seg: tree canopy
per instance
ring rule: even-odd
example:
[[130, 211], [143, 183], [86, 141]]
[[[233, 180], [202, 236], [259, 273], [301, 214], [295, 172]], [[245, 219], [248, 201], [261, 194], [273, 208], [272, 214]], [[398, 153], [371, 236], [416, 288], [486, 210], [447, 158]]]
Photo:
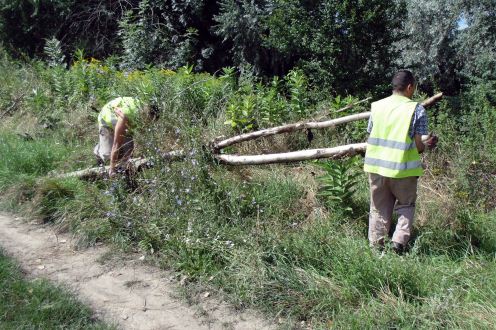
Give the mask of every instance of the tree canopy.
[[[111, 55], [119, 57], [122, 68], [135, 69], [152, 65], [176, 69], [181, 66], [192, 65], [195, 71], [218, 72], [224, 67], [231, 66], [242, 72], [262, 77], [283, 76], [293, 69], [300, 69], [319, 89], [338, 94], [358, 94], [370, 91], [380, 92], [389, 88], [390, 75], [398, 68], [412, 68], [419, 77], [422, 88], [428, 92], [439, 88], [449, 93], [458, 93], [462, 84], [479, 79], [496, 79], [496, 2], [492, 0], [416, 0], [412, 1], [396, 0], [205, 0], [91, 0], [87, 1], [16, 0], [0, 2], [0, 38], [5, 47], [15, 56], [43, 57], [46, 40], [58, 39], [68, 60], [72, 59], [76, 49], [83, 49], [88, 56], [103, 58]], [[460, 26], [462, 20], [467, 26]]]

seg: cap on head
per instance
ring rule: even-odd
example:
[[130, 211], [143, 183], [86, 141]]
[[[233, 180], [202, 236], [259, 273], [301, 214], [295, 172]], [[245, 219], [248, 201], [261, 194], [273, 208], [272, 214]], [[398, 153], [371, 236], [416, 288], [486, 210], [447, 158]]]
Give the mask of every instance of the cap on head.
[[412, 72], [408, 70], [399, 70], [394, 76], [392, 80], [392, 83], [393, 91], [402, 92], [406, 90], [409, 84], [414, 85], [415, 85], [415, 78]]

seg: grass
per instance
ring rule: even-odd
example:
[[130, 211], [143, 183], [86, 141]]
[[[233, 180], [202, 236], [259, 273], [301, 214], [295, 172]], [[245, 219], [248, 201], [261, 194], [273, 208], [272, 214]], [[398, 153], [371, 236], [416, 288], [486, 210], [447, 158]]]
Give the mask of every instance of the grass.
[[[389, 251], [383, 257], [369, 248], [366, 238], [368, 211], [368, 186], [359, 164], [339, 164], [341, 179], [328, 182], [334, 185], [354, 179], [356, 191], [350, 196], [342, 189], [341, 200], [323, 198], [317, 178], [325, 172], [313, 163], [251, 167], [225, 167], [214, 162], [204, 148], [205, 142], [216, 136], [234, 134], [224, 123], [230, 99], [243, 98], [243, 93], [215, 78], [178, 72], [164, 76], [152, 69], [126, 76], [116, 71], [110, 76], [98, 76], [89, 64], [78, 81], [85, 86], [84, 92], [70, 83], [63, 94], [44, 85], [47, 90], [24, 104], [23, 112], [15, 114], [2, 124], [0, 151], [8, 156], [0, 164], [0, 186], [12, 207], [25, 206], [38, 216], [76, 234], [82, 247], [103, 241], [125, 250], [137, 250], [154, 256], [164, 268], [172, 269], [188, 279], [191, 286], [202, 285], [220, 293], [239, 308], [256, 307], [270, 315], [287, 319], [290, 326], [303, 321], [314, 328], [387, 328], [400, 329], [489, 328], [496, 322], [496, 205], [492, 193], [496, 164], [494, 144], [494, 108], [482, 93], [460, 100], [467, 110], [458, 117], [441, 115], [451, 111], [449, 100], [442, 104], [438, 115], [431, 123], [442, 138], [438, 151], [427, 156], [428, 174], [421, 179], [414, 236], [407, 255], [400, 257]], [[151, 158], [156, 167], [135, 175], [132, 186], [124, 177], [93, 182], [44, 177], [51, 171], [66, 171], [90, 164], [92, 139], [96, 139], [88, 92], [108, 97], [123, 92], [158, 99], [163, 115], [159, 121], [142, 128], [137, 139], [137, 154]], [[64, 97], [68, 96], [75, 110], [57, 109], [61, 121], [37, 140], [27, 141], [14, 134], [12, 123], [28, 112], [45, 119], [47, 114], [39, 114], [39, 102], [63, 104]], [[233, 147], [231, 152], [265, 152], [269, 149], [290, 150], [309, 146], [305, 135], [294, 134]], [[364, 139], [364, 122], [349, 128], [316, 133], [311, 147], [325, 146]], [[184, 162], [167, 163], [159, 158], [162, 152], [181, 148], [188, 152]], [[68, 71], [66, 79], [73, 80], [81, 68]], [[257, 100], [270, 108], [270, 99]], [[39, 100], [42, 94], [49, 100]]]
[[60, 288], [54, 286], [45, 280], [26, 280], [18, 266], [0, 250], [0, 323], [2, 329], [92, 329], [113, 329], [93, 317], [92, 311], [81, 303], [72, 295]]

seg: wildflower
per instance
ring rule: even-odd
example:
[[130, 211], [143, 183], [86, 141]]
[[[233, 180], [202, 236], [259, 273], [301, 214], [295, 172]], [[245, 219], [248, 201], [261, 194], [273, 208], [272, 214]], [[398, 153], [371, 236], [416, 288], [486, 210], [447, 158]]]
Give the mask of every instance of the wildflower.
[[175, 133], [177, 135], [179, 135], [181, 132], [182, 131], [178, 128], [176, 128]]
[[111, 217], [115, 216], [116, 215], [109, 211], [107, 212], [106, 213], [106, 217], [110, 218]]
[[175, 195], [177, 196], [175, 196], [176, 202], [179, 206], [182, 206], [182, 202], [183, 203], [181, 199], [180, 200], [179, 196]]
[[198, 165], [198, 163], [196, 159], [191, 159], [191, 164], [194, 166]]

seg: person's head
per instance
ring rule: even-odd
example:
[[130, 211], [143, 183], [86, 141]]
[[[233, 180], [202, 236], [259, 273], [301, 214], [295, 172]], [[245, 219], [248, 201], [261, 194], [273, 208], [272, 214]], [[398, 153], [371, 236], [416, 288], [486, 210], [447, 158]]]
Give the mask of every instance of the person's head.
[[409, 98], [413, 96], [416, 86], [416, 82], [414, 77], [411, 71], [407, 70], [399, 70], [394, 76], [392, 80], [393, 93], [403, 95]]
[[157, 120], [159, 117], [159, 110], [158, 106], [154, 103], [148, 103], [143, 106], [143, 112], [148, 119], [154, 121], [152, 120]]

